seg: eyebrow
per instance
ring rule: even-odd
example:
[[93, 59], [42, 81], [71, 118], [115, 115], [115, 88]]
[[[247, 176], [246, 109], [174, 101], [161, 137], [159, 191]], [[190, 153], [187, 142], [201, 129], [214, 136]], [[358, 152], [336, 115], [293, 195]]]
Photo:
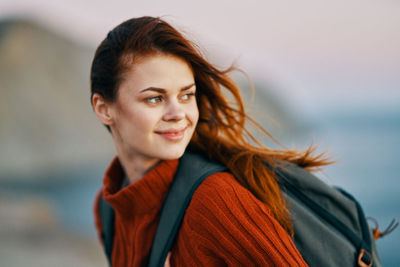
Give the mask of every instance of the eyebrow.
[[[140, 93], [148, 91], [154, 91], [160, 93], [166, 93], [167, 90], [162, 88], [154, 87], [149, 87], [147, 88], [146, 88], [140, 91]], [[180, 89], [180, 91], [183, 91], [191, 89], [195, 84], [196, 83], [192, 83], [192, 84], [185, 86]]]

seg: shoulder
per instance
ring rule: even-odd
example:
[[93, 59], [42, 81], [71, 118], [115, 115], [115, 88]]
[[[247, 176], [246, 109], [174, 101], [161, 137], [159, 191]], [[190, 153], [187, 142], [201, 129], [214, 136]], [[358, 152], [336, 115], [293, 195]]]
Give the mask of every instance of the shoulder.
[[[211, 261], [217, 259], [221, 260], [229, 266], [253, 265], [258, 266], [301, 266], [305, 265], [299, 253], [295, 247], [290, 237], [274, 217], [269, 207], [258, 199], [235, 179], [233, 175], [227, 172], [220, 172], [212, 175], [205, 179], [195, 192], [187, 210], [178, 236], [177, 249], [181, 253], [186, 253], [192, 257], [199, 258], [203, 257]], [[188, 247], [192, 248], [197, 253], [189, 253]]]
[[257, 207], [262, 209], [266, 213], [270, 214], [270, 211], [267, 205], [259, 200], [246, 188], [239, 183], [231, 173], [227, 172], [220, 172], [212, 175], [205, 179], [195, 192], [192, 199], [191, 205], [194, 207], [201, 205], [216, 204], [223, 205], [227, 208], [236, 208], [234, 209], [245, 208], [247, 210], [252, 207]]
[[268, 221], [275, 225], [277, 222], [274, 218], [269, 207], [264, 203], [258, 199], [246, 188], [237, 181], [231, 173], [227, 172], [220, 172], [212, 175], [205, 179], [195, 192], [187, 210], [187, 220], [191, 221], [195, 224], [202, 224], [203, 227], [206, 221], [206, 225], [210, 223], [235, 223], [242, 224], [251, 221], [257, 224], [264, 224]]

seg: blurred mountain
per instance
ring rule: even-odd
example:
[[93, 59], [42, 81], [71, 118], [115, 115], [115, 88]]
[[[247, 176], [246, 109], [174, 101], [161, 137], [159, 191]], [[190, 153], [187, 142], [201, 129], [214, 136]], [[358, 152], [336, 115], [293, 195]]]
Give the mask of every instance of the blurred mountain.
[[110, 136], [100, 123], [96, 119], [91, 109], [89, 91], [89, 73], [91, 60], [94, 53], [94, 48], [82, 45], [57, 34], [32, 21], [8, 19], [0, 22], [0, 146], [1, 150], [0, 159], [0, 178], [4, 179], [11, 174], [15, 176], [27, 176], [67, 167], [84, 165], [111, 155], [113, 150]]

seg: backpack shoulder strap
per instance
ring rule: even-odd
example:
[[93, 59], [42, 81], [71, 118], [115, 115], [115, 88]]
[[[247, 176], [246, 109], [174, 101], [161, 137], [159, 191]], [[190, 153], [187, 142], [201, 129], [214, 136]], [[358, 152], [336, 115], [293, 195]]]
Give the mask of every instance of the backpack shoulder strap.
[[226, 167], [216, 162], [212, 162], [201, 155], [196, 153], [185, 152], [184, 156], [180, 158], [178, 168], [162, 209], [155, 238], [152, 247], [149, 259], [149, 267], [163, 266], [168, 253], [171, 248], [184, 216], [186, 210], [196, 189], [200, 185], [203, 180], [212, 174], [218, 172], [227, 171]]
[[105, 253], [107, 257], [110, 267], [111, 265], [111, 259], [113, 243], [114, 231], [115, 212], [108, 202], [103, 198], [103, 194], [100, 195], [99, 204], [99, 212], [101, 221], [102, 229], [101, 235], [103, 242]]

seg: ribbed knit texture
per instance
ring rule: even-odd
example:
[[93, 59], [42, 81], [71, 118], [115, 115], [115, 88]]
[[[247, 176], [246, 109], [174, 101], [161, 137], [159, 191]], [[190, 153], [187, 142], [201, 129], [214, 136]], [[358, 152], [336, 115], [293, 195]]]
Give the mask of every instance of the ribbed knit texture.
[[[223, 172], [214, 174], [206, 179], [197, 189], [187, 210], [181, 227], [171, 251], [171, 266], [307, 266], [287, 233], [273, 217], [268, 207], [238, 183], [230, 173]], [[146, 266], [151, 247], [155, 234], [162, 206], [178, 166], [178, 160], [163, 161], [155, 168], [140, 180], [120, 190], [123, 179], [123, 172], [119, 162], [116, 157], [107, 169], [103, 180], [104, 186], [96, 198], [95, 211], [96, 226], [100, 237], [101, 224], [98, 212], [99, 197], [101, 192], [116, 212], [114, 243], [112, 257], [113, 267], [132, 266]]]

